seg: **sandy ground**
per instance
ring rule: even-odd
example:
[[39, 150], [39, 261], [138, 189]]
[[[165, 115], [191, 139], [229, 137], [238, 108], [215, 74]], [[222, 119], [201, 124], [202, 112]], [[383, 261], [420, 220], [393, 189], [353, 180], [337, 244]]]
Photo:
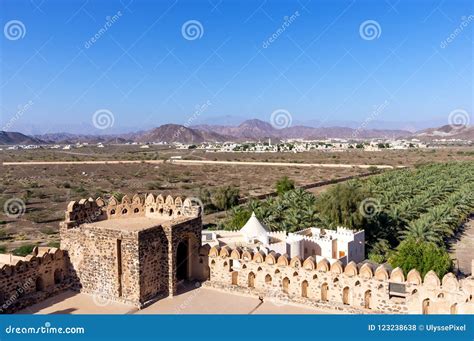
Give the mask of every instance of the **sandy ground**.
[[95, 299], [92, 295], [83, 294], [71, 291], [67, 291], [53, 297], [49, 298], [44, 301], [18, 312], [20, 314], [126, 314], [133, 310], [133, 307], [128, 305], [104, 301]]
[[19, 314], [321, 314], [334, 313], [301, 306], [291, 305], [281, 302], [266, 301], [261, 303], [258, 298], [247, 297], [223, 292], [212, 289], [201, 287], [181, 294], [174, 297], [160, 300], [142, 310], [137, 309], [131, 306], [117, 303], [97, 300], [91, 295], [69, 291], [48, 299], [40, 303], [19, 312]]
[[474, 258], [474, 219], [471, 219], [466, 225], [464, 231], [460, 235], [460, 240], [455, 243], [452, 247], [451, 253], [455, 261], [455, 265], [465, 276], [471, 274], [471, 263]]

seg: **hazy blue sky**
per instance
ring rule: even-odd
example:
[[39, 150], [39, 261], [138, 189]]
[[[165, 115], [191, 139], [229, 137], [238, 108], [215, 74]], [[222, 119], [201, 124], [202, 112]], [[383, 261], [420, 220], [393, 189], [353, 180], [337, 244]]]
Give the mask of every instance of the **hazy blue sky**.
[[[294, 124], [302, 122], [389, 121], [434, 121], [448, 123], [448, 114], [457, 109], [466, 110], [472, 117], [473, 101], [473, 28], [474, 22], [472, 1], [328, 1], [181, 1], [95, 0], [84, 1], [0, 0], [0, 21], [2, 25], [0, 91], [1, 98], [0, 125], [14, 131], [64, 131], [113, 132], [125, 129], [149, 128], [165, 123], [190, 124], [220, 122], [222, 116], [269, 120], [272, 112], [282, 108], [290, 113]], [[113, 114], [113, 126], [104, 131], [94, 128], [93, 115], [102, 108]], [[183, 34], [183, 24], [191, 20], [197, 21], [197, 37], [191, 29]], [[368, 32], [361, 31], [361, 26], [368, 26]]]

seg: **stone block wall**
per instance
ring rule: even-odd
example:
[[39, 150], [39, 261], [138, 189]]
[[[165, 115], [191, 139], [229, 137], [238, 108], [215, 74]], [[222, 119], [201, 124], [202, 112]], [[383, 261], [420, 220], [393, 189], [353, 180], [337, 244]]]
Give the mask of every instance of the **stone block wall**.
[[448, 313], [474, 313], [474, 304], [472, 297], [474, 290], [474, 278], [468, 278], [460, 281], [452, 274], [446, 274], [441, 282], [434, 272], [428, 272], [423, 281], [416, 269], [409, 272], [406, 281], [402, 269], [392, 269], [383, 265], [377, 266], [371, 263], [357, 264], [351, 262], [345, 267], [340, 261], [330, 264], [325, 258], [317, 263], [311, 256], [305, 260], [295, 257], [290, 260], [286, 255], [255, 253], [236, 249], [213, 247], [209, 252], [210, 281], [206, 285], [224, 290], [266, 297], [277, 297], [282, 300], [324, 308], [330, 307], [348, 312], [371, 313]]
[[61, 248], [68, 251], [71, 264], [68, 274], [74, 283], [74, 288], [82, 292], [94, 295], [101, 299], [108, 299], [130, 304], [139, 305], [140, 299], [140, 271], [139, 266], [138, 235], [137, 231], [121, 231], [84, 224], [74, 228], [61, 227]]
[[155, 197], [152, 193], [144, 196], [136, 194], [131, 198], [125, 194], [120, 202], [114, 197], [111, 198], [107, 201], [101, 198], [94, 199], [90, 198], [77, 201], [71, 201], [68, 205], [65, 214], [65, 223], [71, 226], [77, 226], [81, 224], [110, 219], [121, 219], [135, 217], [154, 217], [167, 218], [170, 220], [183, 217], [191, 217], [200, 216], [202, 208], [188, 197], [184, 200], [178, 196], [174, 198], [169, 195], [165, 198], [161, 195]]
[[140, 275], [140, 302], [147, 302], [159, 296], [168, 294], [168, 268], [169, 264], [168, 255], [168, 239], [162, 227], [141, 231], [139, 234], [139, 267]]
[[201, 279], [203, 270], [203, 264], [200, 263], [198, 257], [201, 244], [202, 234], [202, 223], [201, 216], [198, 217], [181, 221], [177, 220], [172, 223], [164, 224], [163, 227], [168, 240], [168, 266], [169, 272], [168, 281], [169, 295], [176, 295], [177, 291], [177, 270], [179, 261], [177, 258], [178, 245], [182, 242], [187, 243], [188, 249], [186, 259], [188, 265], [187, 270], [187, 280]]
[[[185, 240], [189, 248], [186, 258], [189, 264], [187, 277], [191, 279], [201, 272], [193, 266], [200, 245], [202, 225], [200, 214], [200, 207], [188, 199], [158, 196], [150, 194], [145, 197], [134, 195], [132, 199], [125, 195], [119, 203], [114, 197], [106, 203], [103, 199], [83, 199], [78, 202], [73, 201], [68, 206], [65, 222], [61, 223], [61, 247], [69, 252], [71, 263], [69, 274], [78, 290], [106, 299], [135, 305], [141, 307], [153, 300], [163, 296], [175, 294], [177, 289], [176, 268], [176, 254], [179, 243]], [[101, 220], [134, 218], [135, 217], [159, 218], [160, 225], [141, 230], [114, 229], [97, 226], [91, 223]]]

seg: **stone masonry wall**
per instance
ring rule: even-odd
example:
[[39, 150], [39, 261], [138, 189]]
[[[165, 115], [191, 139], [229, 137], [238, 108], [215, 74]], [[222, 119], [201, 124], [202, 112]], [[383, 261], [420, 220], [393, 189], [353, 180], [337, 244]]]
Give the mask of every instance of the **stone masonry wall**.
[[140, 277], [140, 298], [141, 302], [146, 302], [155, 298], [160, 295], [168, 295], [168, 240], [162, 227], [161, 227], [139, 232], [139, 264], [141, 276]]
[[[74, 280], [75, 288], [83, 292], [94, 295], [98, 299], [108, 299], [130, 304], [139, 305], [140, 297], [138, 235], [137, 231], [122, 231], [107, 229], [85, 224], [74, 228], [61, 227], [61, 248], [68, 251], [71, 263], [68, 275]], [[122, 273], [120, 277], [119, 273], [118, 246], [117, 240], [121, 241], [121, 264]], [[118, 278], [121, 277], [121, 286]]]
[[[32, 255], [27, 256], [11, 265], [7, 264], [2, 266], [0, 270], [0, 313], [11, 313], [37, 303], [70, 287], [71, 282], [66, 275], [69, 261], [67, 255], [64, 251], [53, 248], [35, 248]], [[10, 255], [2, 255], [2, 257], [15, 257]]]
[[[453, 274], [446, 274], [441, 282], [434, 272], [428, 272], [423, 281], [416, 270], [409, 271], [406, 281], [402, 269], [391, 269], [382, 265], [377, 267], [370, 263], [356, 265], [353, 261], [344, 267], [339, 261], [331, 265], [324, 259], [317, 263], [311, 256], [304, 261], [296, 257], [289, 259], [286, 255], [255, 253], [235, 249], [214, 247], [209, 250], [208, 262], [210, 270], [210, 280], [205, 285], [224, 290], [266, 297], [275, 297], [280, 300], [323, 308], [330, 308], [348, 312], [369, 313], [474, 313], [474, 304], [472, 297], [474, 290], [474, 279], [470, 278], [458, 281]], [[398, 286], [398, 290], [392, 287]]]
[[172, 224], [164, 224], [164, 230], [169, 241], [168, 248], [169, 246], [168, 258], [169, 272], [168, 281], [169, 295], [176, 295], [177, 291], [177, 252], [179, 243], [184, 241], [188, 243], [188, 253], [187, 257], [188, 265], [187, 277], [189, 280], [196, 279], [202, 276], [202, 266], [198, 261], [199, 249], [201, 245], [201, 240], [202, 224], [201, 215], [193, 219], [180, 222], [175, 222]]
[[94, 199], [90, 198], [77, 201], [71, 201], [68, 205], [65, 214], [65, 222], [70, 226], [77, 226], [81, 224], [110, 219], [124, 219], [134, 217], [165, 217], [171, 220], [176, 218], [185, 217], [193, 217], [201, 214], [201, 207], [194, 202], [189, 198], [183, 199], [178, 196], [174, 198], [169, 195], [165, 198], [161, 195], [155, 197], [152, 193], [144, 196], [136, 194], [131, 198], [125, 194], [120, 202], [112, 196], [107, 202], [101, 198]]

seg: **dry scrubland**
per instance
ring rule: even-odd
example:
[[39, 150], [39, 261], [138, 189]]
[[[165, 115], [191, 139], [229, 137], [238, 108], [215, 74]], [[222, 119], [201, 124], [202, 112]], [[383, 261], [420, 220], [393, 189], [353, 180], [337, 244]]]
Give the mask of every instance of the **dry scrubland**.
[[138, 146], [112, 145], [105, 148], [87, 147], [69, 150], [53, 150], [47, 149], [15, 151], [0, 150], [0, 161], [4, 162], [15, 161], [75, 161], [98, 160], [165, 160], [173, 156], [180, 155], [185, 159], [208, 160], [284, 162], [307, 163], [374, 164], [385, 164], [394, 166], [411, 165], [428, 162], [442, 162], [458, 160], [472, 160], [474, 156], [474, 147], [456, 147], [439, 149], [401, 150], [390, 150], [379, 152], [366, 152], [359, 150], [352, 150], [344, 152], [332, 152], [314, 151], [302, 153], [209, 153], [199, 150], [178, 150], [163, 146], [152, 146], [148, 149], [142, 149]]
[[[27, 203], [25, 214], [18, 219], [9, 218], [0, 210], [0, 248], [4, 251], [10, 251], [24, 245], [40, 244], [56, 246], [59, 239], [58, 232], [58, 224], [63, 218], [63, 213], [68, 201], [89, 197], [107, 196], [114, 192], [129, 193], [144, 193], [152, 191], [156, 193], [178, 193], [188, 196], [199, 196], [201, 187], [211, 191], [219, 186], [230, 185], [239, 187], [241, 196], [251, 196], [271, 192], [276, 181], [284, 175], [295, 181], [296, 185], [301, 185], [359, 174], [365, 171], [358, 169], [349, 169], [244, 166], [149, 164], [137, 164], [91, 165], [0, 166], [1, 208], [8, 198], [21, 198]], [[280, 161], [300, 163], [382, 164], [411, 166], [423, 163], [474, 159], [474, 152], [472, 148], [462, 148], [437, 150], [366, 152], [354, 150], [349, 152], [311, 152], [295, 154], [289, 153], [282, 154], [272, 153], [207, 153], [195, 150], [171, 150], [166, 147], [152, 146], [148, 149], [141, 149], [137, 146], [109, 146], [105, 148], [86, 147], [69, 151], [59, 150], [40, 150], [0, 151], [0, 161], [55, 161], [118, 160], [165, 160], [175, 155], [181, 155], [185, 159], [230, 160], [237, 161]]]

